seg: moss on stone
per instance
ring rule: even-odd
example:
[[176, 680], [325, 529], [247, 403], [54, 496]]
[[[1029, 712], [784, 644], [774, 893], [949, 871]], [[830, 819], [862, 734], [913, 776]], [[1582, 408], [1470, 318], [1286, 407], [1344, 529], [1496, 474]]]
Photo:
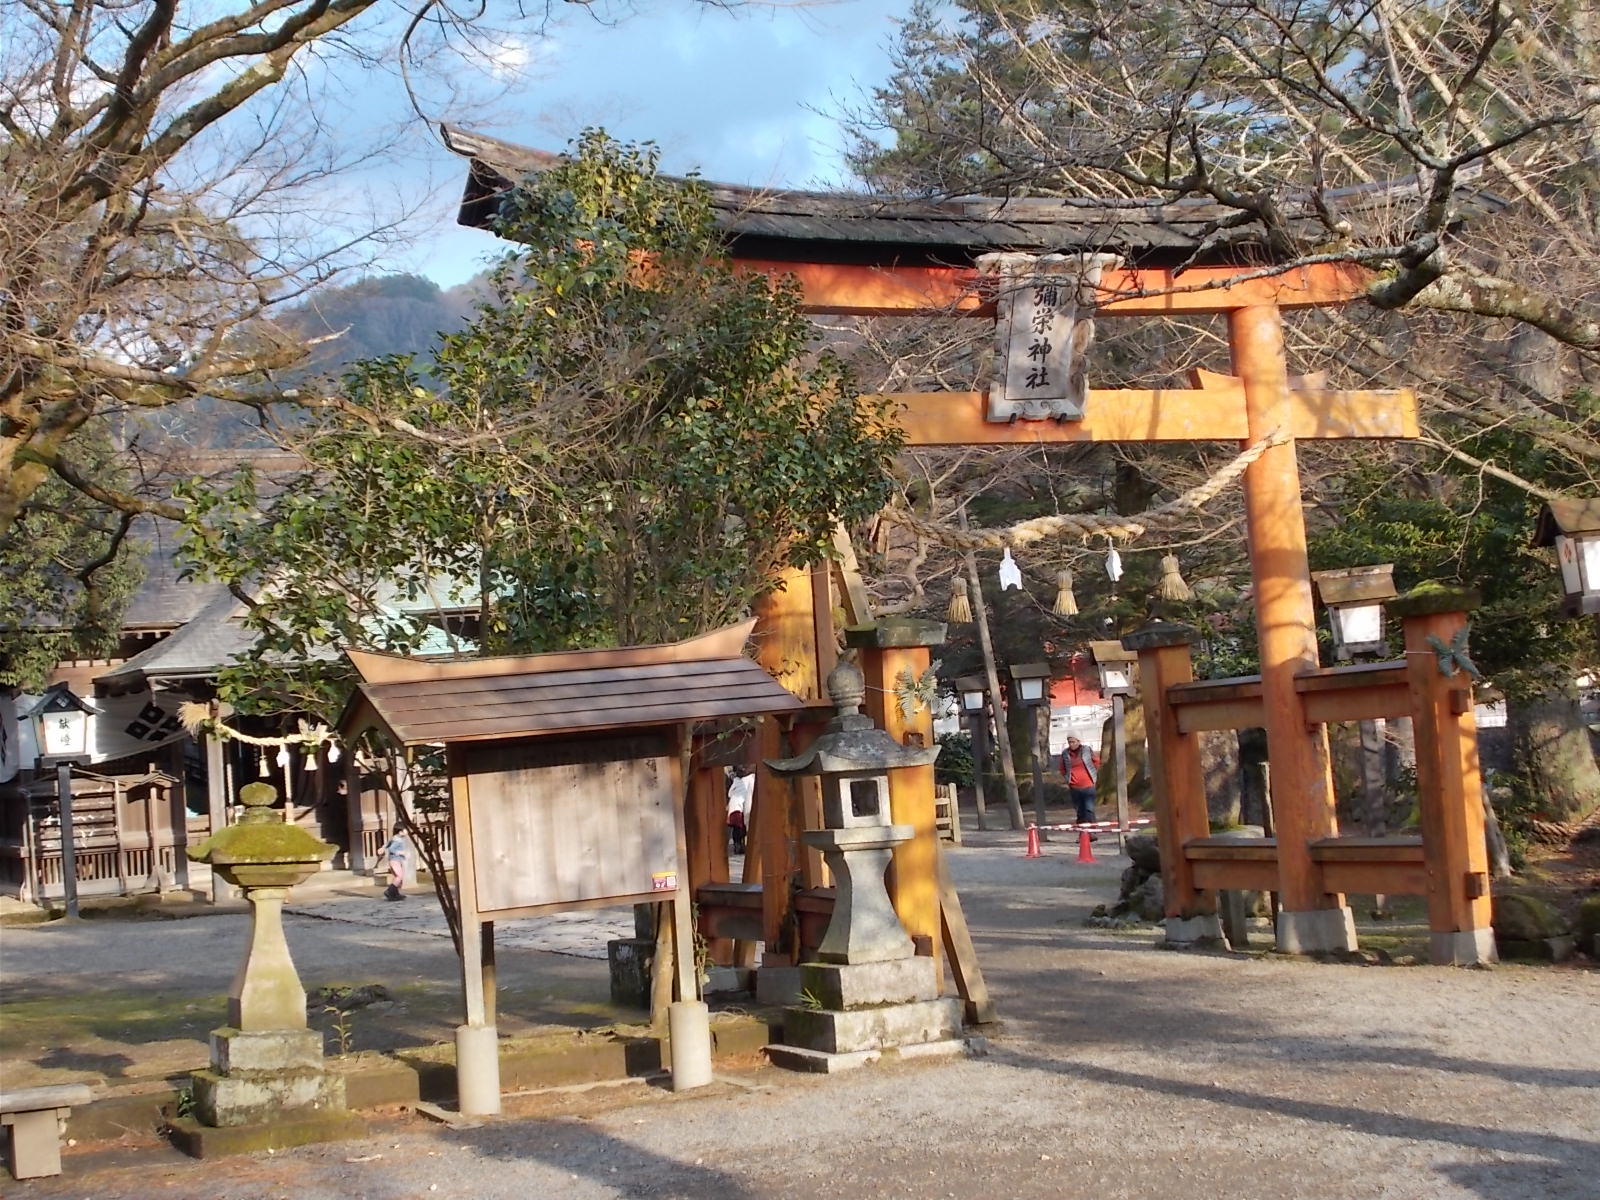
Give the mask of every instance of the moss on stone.
[[1386, 606], [1391, 613], [1401, 617], [1472, 611], [1481, 605], [1481, 595], [1476, 589], [1429, 580], [1414, 587], [1402, 595], [1388, 602]]
[[1557, 910], [1544, 901], [1532, 896], [1513, 893], [1504, 893], [1493, 897], [1492, 925], [1498, 939], [1526, 942], [1535, 942], [1564, 935], [1570, 930], [1568, 924]]
[[316, 863], [331, 857], [337, 847], [321, 841], [300, 826], [275, 822], [263, 824], [229, 826], [187, 852], [190, 860], [215, 864], [247, 863], [252, 864], [291, 863]]

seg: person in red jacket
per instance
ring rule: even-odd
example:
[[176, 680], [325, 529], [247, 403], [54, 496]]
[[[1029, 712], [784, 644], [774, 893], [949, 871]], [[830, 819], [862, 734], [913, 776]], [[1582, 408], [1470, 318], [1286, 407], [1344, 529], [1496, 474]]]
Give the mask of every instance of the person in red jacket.
[[1065, 777], [1071, 798], [1076, 809], [1076, 821], [1081, 824], [1093, 822], [1095, 818], [1096, 781], [1100, 762], [1098, 755], [1084, 747], [1078, 737], [1069, 736], [1066, 748], [1062, 755], [1062, 772]]

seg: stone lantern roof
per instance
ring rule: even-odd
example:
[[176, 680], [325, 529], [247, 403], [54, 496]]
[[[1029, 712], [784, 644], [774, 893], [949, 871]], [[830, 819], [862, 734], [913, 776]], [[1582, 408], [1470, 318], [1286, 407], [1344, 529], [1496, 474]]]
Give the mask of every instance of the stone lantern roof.
[[766, 760], [767, 767], [779, 777], [876, 773], [899, 768], [931, 765], [938, 756], [940, 747], [906, 747], [897, 742], [859, 710], [865, 696], [865, 681], [861, 670], [847, 662], [841, 662], [827, 676], [826, 685], [837, 711], [824, 732], [804, 752], [791, 758]]

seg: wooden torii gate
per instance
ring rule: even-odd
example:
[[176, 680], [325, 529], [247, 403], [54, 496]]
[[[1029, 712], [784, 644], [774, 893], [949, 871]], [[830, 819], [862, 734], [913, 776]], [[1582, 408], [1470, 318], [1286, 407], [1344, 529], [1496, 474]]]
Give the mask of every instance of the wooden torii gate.
[[[1417, 437], [1416, 398], [1410, 391], [1336, 391], [1290, 379], [1283, 335], [1284, 312], [1341, 305], [1363, 296], [1370, 276], [1350, 263], [1281, 266], [1261, 244], [1213, 248], [1211, 235], [1228, 211], [1202, 203], [1139, 207], [1049, 198], [904, 201], [813, 193], [776, 193], [711, 185], [731, 254], [742, 269], [795, 279], [810, 313], [846, 316], [995, 316], [996, 283], [975, 265], [980, 255], [1001, 251], [1090, 255], [1112, 249], [1121, 259], [1094, 283], [1095, 317], [1225, 315], [1231, 351], [1230, 374], [1198, 373], [1190, 389], [1089, 389], [1081, 421], [988, 421], [985, 392], [895, 394], [908, 445], [912, 447], [1215, 440], [1249, 445], [1280, 434], [1245, 471], [1243, 484], [1260, 653], [1259, 714], [1267, 733], [1276, 834], [1277, 947], [1292, 954], [1355, 949], [1354, 926], [1342, 893], [1333, 891], [1312, 847], [1337, 833], [1335, 798], [1325, 726], [1311, 715], [1296, 679], [1319, 670], [1296, 441]], [[826, 574], [794, 572], [758, 606], [757, 655], [778, 680], [805, 699], [820, 702], [835, 648]], [[775, 780], [759, 777], [753, 835], [763, 876], [764, 967], [793, 962], [796, 886], [819, 878], [795, 846], [802, 816]], [[938, 947], [940, 939], [931, 770], [926, 779], [890, 776], [893, 816], [918, 830], [896, 853], [891, 892], [908, 931]], [[544, 153], [448, 129], [450, 146], [472, 162], [460, 220], [486, 228], [506, 191], [554, 160]], [[870, 696], [889, 696], [902, 670], [917, 675], [928, 666], [930, 638], [859, 631]], [[1477, 961], [1490, 956], [1486, 887], [1473, 900], [1445, 961]], [[872, 713], [897, 737], [931, 736], [931, 720], [902, 720], [895, 704]], [[1211, 933], [1216, 921], [1178, 915], [1168, 931], [1179, 940]], [[1309, 201], [1288, 212], [1290, 223], [1315, 241], [1318, 217]], [[1381, 188], [1341, 196], [1347, 210], [1388, 202]], [[1440, 868], [1455, 878], [1476, 876], [1462, 849]], [[1476, 781], [1476, 758], [1453, 778], [1466, 788]]]
[[[1290, 953], [1355, 949], [1353, 925], [1341, 894], [1326, 891], [1309, 845], [1336, 832], [1335, 800], [1325, 726], [1309, 723], [1295, 677], [1319, 665], [1295, 440], [1416, 436], [1416, 398], [1409, 392], [1349, 392], [1291, 386], [1281, 329], [1283, 311], [1344, 303], [1362, 294], [1367, 278], [1353, 269], [1324, 265], [1241, 280], [1239, 267], [1200, 268], [1175, 275], [1170, 269], [1130, 267], [1111, 272], [1101, 281], [1098, 315], [1121, 316], [1223, 313], [1228, 318], [1233, 376], [1202, 375], [1195, 389], [1090, 390], [1082, 422], [986, 422], [981, 392], [896, 395], [909, 446], [1216, 440], [1250, 444], [1279, 430], [1289, 439], [1268, 449], [1246, 469], [1243, 484], [1260, 646], [1262, 714], [1268, 740], [1278, 848], [1279, 948]], [[797, 277], [809, 311], [839, 315], [907, 315], [960, 312], [983, 317], [991, 312], [975, 269], [927, 265], [821, 264], [742, 259], [746, 268]], [[770, 624], [780, 628], [788, 612], [765, 610]], [[784, 592], [774, 610], [801, 600]], [[794, 645], [786, 639], [785, 657], [795, 658]]]

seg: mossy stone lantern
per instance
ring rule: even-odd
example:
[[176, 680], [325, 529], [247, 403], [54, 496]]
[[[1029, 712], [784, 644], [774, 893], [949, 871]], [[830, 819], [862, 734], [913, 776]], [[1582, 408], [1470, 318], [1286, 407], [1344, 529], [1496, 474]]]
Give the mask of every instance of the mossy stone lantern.
[[223, 829], [187, 852], [192, 860], [209, 864], [215, 873], [241, 890], [252, 909], [250, 942], [229, 993], [229, 1025], [211, 1032], [211, 1069], [194, 1073], [196, 1114], [204, 1125], [227, 1126], [274, 1122], [310, 1110], [343, 1110], [343, 1080], [323, 1072], [321, 1033], [306, 1028], [306, 995], [290, 956], [282, 925], [282, 907], [290, 889], [317, 871], [336, 849], [298, 826], [285, 823], [271, 807], [277, 794], [271, 785], [256, 782], [241, 789], [239, 798], [245, 810], [238, 823]]

